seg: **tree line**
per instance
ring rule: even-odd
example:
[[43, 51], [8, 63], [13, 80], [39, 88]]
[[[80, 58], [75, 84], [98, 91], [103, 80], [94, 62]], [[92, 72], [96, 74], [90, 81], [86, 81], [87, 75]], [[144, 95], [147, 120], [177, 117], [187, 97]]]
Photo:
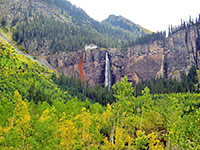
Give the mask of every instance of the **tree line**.
[[100, 86], [96, 86], [91, 88], [87, 83], [88, 82], [82, 82], [81, 79], [79, 79], [72, 75], [73, 76], [68, 77], [63, 75], [63, 74], [58, 77], [54, 74], [51, 79], [55, 82], [54, 83], [58, 85], [60, 89], [68, 91], [69, 94], [74, 97], [77, 97], [79, 100], [84, 101], [87, 99], [91, 102], [93, 103], [97, 102], [103, 106], [106, 106], [109, 102], [110, 104], [112, 103], [116, 100], [115, 99], [113, 96], [113, 92], [112, 90], [108, 90], [108, 88], [104, 88]]
[[[28, 22], [28, 20], [26, 23], [18, 25], [13, 31], [13, 38], [18, 44], [22, 44], [27, 45], [24, 43], [32, 41], [34, 38], [36, 41], [35, 45], [37, 46], [38, 50], [45, 46], [48, 46], [48, 49], [53, 53], [60, 52], [58, 51], [65, 52], [70, 52], [78, 50], [84, 48], [85, 44], [93, 43], [99, 46], [100, 47], [115, 47], [115, 41], [107, 36], [101, 34], [95, 31], [94, 29], [86, 27], [80, 27], [71, 25], [57, 21], [57, 22], [49, 18], [43, 17], [45, 16], [40, 15], [39, 17], [35, 17], [32, 21]], [[45, 41], [50, 41], [48, 42]]]
[[148, 81], [141, 81], [140, 83], [136, 84], [133, 82], [133, 86], [135, 89], [135, 96], [138, 96], [142, 94], [142, 90], [146, 87], [148, 87], [150, 90], [152, 94], [171, 93], [184, 93], [188, 92], [193, 93], [199, 93], [200, 91], [200, 86], [197, 72], [197, 68], [194, 66], [192, 66], [187, 75], [184, 73], [181, 74], [181, 81], [177, 81], [176, 79], [169, 78], [163, 77], [165, 78], [152, 79]]
[[[145, 87], [149, 87], [151, 95], [152, 94], [161, 94], [182, 93], [188, 93], [186, 92], [195, 93], [199, 93], [200, 91], [200, 85], [198, 82], [198, 75], [195, 66], [192, 66], [188, 74], [182, 73], [181, 77], [181, 81], [177, 81], [176, 79], [168, 78], [160, 78], [142, 81], [141, 82], [137, 84], [134, 81], [131, 86], [135, 89], [133, 93], [135, 97], [141, 96], [143, 91]], [[77, 96], [79, 100], [85, 101], [83, 100], [87, 99], [91, 102], [97, 102], [102, 105], [104, 106], [108, 103], [112, 103], [116, 101], [115, 97], [113, 97], [113, 90], [108, 91], [108, 89], [99, 86], [90, 88], [87, 84], [87, 82], [82, 82], [79, 78], [78, 80], [75, 76], [67, 77], [63, 75], [56, 77], [56, 75], [52, 75], [52, 80], [62, 89], [68, 91], [71, 96], [75, 97]]]
[[141, 45], [143, 44], [147, 44], [157, 40], [164, 40], [166, 37], [166, 33], [165, 31], [161, 32], [163, 31], [155, 33], [145, 35], [140, 37], [133, 41], [130, 41], [126, 44], [122, 46], [124, 48], [129, 47], [133, 47], [133, 46], [141, 44]]
[[177, 26], [173, 26], [171, 24], [168, 28], [168, 36], [169, 36], [174, 33], [178, 32], [178, 31], [194, 25], [197, 24], [199, 24], [200, 22], [200, 13], [199, 16], [194, 19], [191, 18], [193, 17], [189, 16], [189, 20], [188, 21], [186, 20], [181, 19], [181, 24]]

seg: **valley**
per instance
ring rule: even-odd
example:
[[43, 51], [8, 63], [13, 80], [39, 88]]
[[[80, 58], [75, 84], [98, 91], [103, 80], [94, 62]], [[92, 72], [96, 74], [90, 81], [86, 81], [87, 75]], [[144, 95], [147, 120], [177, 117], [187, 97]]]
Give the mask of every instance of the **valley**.
[[99, 22], [91, 18], [84, 10], [73, 5], [69, 1], [63, 0], [0, 0], [0, 103], [0, 149], [65, 149], [112, 150], [172, 150], [187, 149], [196, 150], [200, 149], [200, 56], [200, 16], [194, 21], [190, 17], [189, 21], [181, 21], [181, 25], [175, 27], [170, 26], [167, 36], [166, 31], [154, 33], [129, 20], [122, 16], [111, 15], [103, 21]]

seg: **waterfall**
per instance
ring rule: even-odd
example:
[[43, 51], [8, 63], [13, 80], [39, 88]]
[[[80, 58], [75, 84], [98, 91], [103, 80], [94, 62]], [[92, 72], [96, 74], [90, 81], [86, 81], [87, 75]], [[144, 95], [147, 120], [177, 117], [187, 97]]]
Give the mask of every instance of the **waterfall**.
[[106, 56], [105, 69], [105, 87], [108, 87], [109, 91], [111, 87], [111, 75], [110, 64], [110, 60], [107, 52], [106, 51]]

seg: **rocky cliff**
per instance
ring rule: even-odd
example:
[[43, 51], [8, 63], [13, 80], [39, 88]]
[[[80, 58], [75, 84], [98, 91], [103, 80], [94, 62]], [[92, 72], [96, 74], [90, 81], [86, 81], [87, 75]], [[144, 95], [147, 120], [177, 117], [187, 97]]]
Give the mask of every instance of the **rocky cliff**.
[[200, 37], [199, 33], [200, 29], [200, 24], [196, 24], [185, 29], [179, 31], [171, 35], [166, 41], [165, 48], [166, 46], [165, 57], [165, 65], [166, 75], [170, 77], [176, 77], [178, 80], [182, 72], [188, 73], [189, 70], [192, 65], [195, 65], [198, 69], [200, 66], [199, 55], [200, 49], [199, 44], [200, 46]]
[[84, 49], [77, 52], [66, 54], [58, 54], [51, 56], [47, 57], [47, 61], [59, 69], [59, 72], [62, 72], [66, 75], [71, 75], [73, 74], [82, 79], [82, 81], [87, 81], [90, 86], [99, 85], [104, 86], [105, 78], [105, 58], [106, 52], [108, 52], [110, 61], [111, 71], [111, 76], [112, 84], [116, 82], [117, 80], [121, 80], [125, 75], [128, 76], [128, 79], [131, 83], [134, 79], [137, 83], [143, 80], [148, 80], [154, 78], [158, 78], [163, 76], [175, 78], [179, 81], [181, 73], [187, 73], [192, 65], [196, 65], [198, 69], [200, 66], [199, 56], [200, 48], [200, 24], [197, 24], [178, 31], [167, 38], [163, 40], [154, 41], [149, 43], [140, 45], [136, 45], [126, 50], [114, 49], [97, 49], [86, 51]]

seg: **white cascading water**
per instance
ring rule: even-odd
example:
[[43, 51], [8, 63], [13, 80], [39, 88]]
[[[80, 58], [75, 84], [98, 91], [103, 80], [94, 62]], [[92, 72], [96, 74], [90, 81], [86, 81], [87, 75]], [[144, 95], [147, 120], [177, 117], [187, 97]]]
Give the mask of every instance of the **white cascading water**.
[[111, 87], [111, 77], [110, 64], [110, 60], [107, 52], [106, 51], [106, 56], [105, 69], [105, 87], [108, 87], [109, 91]]

